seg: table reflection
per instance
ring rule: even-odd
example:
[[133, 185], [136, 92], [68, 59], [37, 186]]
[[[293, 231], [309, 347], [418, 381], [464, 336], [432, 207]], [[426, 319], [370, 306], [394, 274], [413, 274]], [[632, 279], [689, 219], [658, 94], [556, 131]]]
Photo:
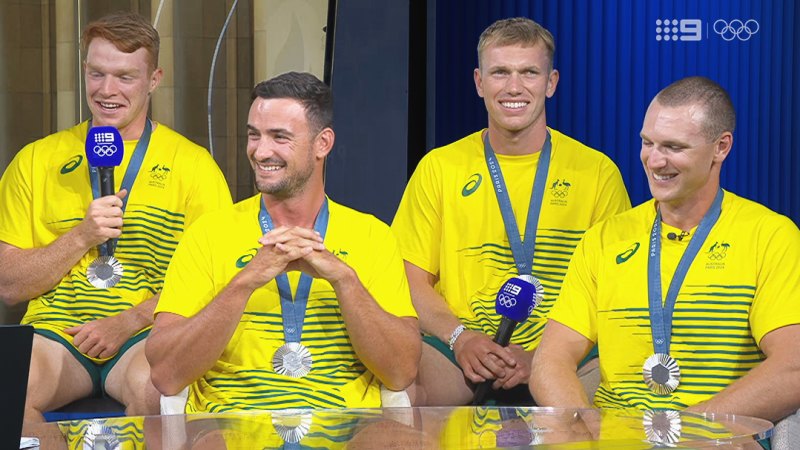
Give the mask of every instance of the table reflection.
[[356, 410], [298, 410], [225, 414], [205, 414], [117, 418], [25, 426], [26, 435], [40, 437], [42, 450], [61, 449], [77, 450], [104, 449], [224, 450], [229, 449], [443, 449], [532, 448], [542, 446], [549, 449], [650, 449], [656, 447], [689, 448], [723, 448], [762, 449], [755, 441], [770, 438], [772, 425], [764, 420], [730, 415], [698, 414], [670, 411], [647, 411], [582, 409], [461, 407], [457, 408], [395, 408]]

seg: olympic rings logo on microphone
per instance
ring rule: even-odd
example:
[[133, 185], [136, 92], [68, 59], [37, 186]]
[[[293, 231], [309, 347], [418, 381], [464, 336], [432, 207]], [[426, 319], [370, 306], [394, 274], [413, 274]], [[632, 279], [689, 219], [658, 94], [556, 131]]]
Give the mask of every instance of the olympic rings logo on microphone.
[[713, 30], [720, 35], [723, 40], [727, 41], [731, 41], [738, 38], [741, 41], [747, 41], [760, 30], [760, 23], [752, 18], [744, 22], [738, 19], [734, 19], [729, 22], [722, 19], [717, 19], [713, 25]]
[[93, 151], [97, 156], [102, 157], [106, 157], [114, 155], [118, 151], [117, 145], [111, 144], [109, 145], [94, 145]]
[[513, 296], [507, 295], [502, 293], [498, 296], [498, 300], [499, 304], [506, 308], [510, 308], [515, 306], [517, 303], [517, 299]]

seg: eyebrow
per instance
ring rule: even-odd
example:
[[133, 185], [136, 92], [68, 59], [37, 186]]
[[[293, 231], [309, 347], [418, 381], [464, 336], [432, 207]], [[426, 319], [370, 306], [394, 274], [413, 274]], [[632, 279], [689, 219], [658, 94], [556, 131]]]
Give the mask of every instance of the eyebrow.
[[[266, 130], [267, 135], [268, 134], [285, 134], [290, 136], [294, 136], [294, 133], [286, 129], [282, 128], [271, 128]], [[248, 125], [246, 126], [249, 131], [252, 131], [257, 133], [261, 133], [261, 131], [254, 126], [250, 124], [246, 124]]]
[[[685, 147], [689, 145], [684, 142], [677, 140], [669, 140], [669, 139], [662, 142], [661, 141], [661, 145], [668, 146], [672, 146]], [[640, 137], [642, 140], [646, 140], [652, 142], [653, 142], [653, 139], [651, 139], [645, 135], [646, 134], [640, 132]]]

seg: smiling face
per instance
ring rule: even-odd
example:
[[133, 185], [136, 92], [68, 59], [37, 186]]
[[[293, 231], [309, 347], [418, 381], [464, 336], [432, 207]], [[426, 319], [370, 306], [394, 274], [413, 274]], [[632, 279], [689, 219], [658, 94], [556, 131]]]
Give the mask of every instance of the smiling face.
[[551, 63], [548, 49], [540, 42], [532, 46], [511, 45], [507, 46], [489, 46], [483, 49], [479, 68], [474, 70], [474, 79], [478, 95], [484, 99], [489, 119], [489, 128], [507, 135], [517, 134], [533, 128], [539, 128], [543, 130], [546, 125], [545, 114], [545, 100], [554, 94], [558, 80], [558, 71], [550, 69]]
[[161, 69], [152, 70], [149, 64], [151, 57], [143, 47], [131, 53], [126, 53], [117, 49], [115, 45], [106, 39], [96, 37], [89, 43], [84, 64], [84, 70], [87, 100], [92, 116], [92, 126], [104, 125], [117, 127], [125, 140], [138, 139], [143, 130], [148, 110], [149, 94], [157, 87], [162, 75]]
[[732, 133], [726, 131], [713, 141], [708, 138], [705, 109], [697, 103], [671, 107], [663, 106], [656, 99], [651, 104], [647, 111], [641, 132], [642, 144], [640, 157], [645, 170], [652, 195], [659, 203], [660, 207], [675, 211], [696, 205], [710, 204], [719, 188], [719, 177], [721, 165], [728, 154], [732, 145]]
[[282, 98], [266, 99], [258, 97], [253, 101], [248, 117], [248, 135], [247, 154], [254, 171], [256, 184], [259, 191], [280, 198], [288, 198], [297, 196], [304, 192], [312, 176], [317, 176], [321, 182], [322, 162], [332, 146], [333, 140], [333, 132], [329, 127], [317, 132], [310, 127], [303, 105], [298, 100]]

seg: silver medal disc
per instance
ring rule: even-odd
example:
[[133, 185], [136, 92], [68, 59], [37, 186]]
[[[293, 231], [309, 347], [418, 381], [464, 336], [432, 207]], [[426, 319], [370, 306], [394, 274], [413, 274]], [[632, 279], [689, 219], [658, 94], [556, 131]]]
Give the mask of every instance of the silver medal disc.
[[88, 281], [97, 288], [106, 289], [115, 286], [122, 278], [124, 271], [123, 265], [113, 256], [100, 256], [90, 263], [86, 273]]
[[681, 376], [679, 367], [677, 361], [668, 354], [660, 353], [656, 353], [647, 358], [643, 365], [643, 377], [645, 382], [650, 389], [657, 394], [662, 395], [666, 395], [672, 393], [679, 385]]
[[116, 450], [120, 449], [120, 442], [118, 438], [115, 434], [112, 428], [99, 422], [94, 422], [88, 426], [85, 432], [83, 440], [83, 450]]
[[[520, 274], [518, 277], [534, 285], [535, 289], [534, 299], [533, 304], [533, 308], [537, 307], [542, 302], [544, 294], [544, 289], [543, 285], [540, 280], [532, 275], [526, 274]], [[529, 314], [533, 311], [531, 310]]]
[[681, 422], [680, 413], [672, 410], [656, 411], [649, 410], [644, 412], [643, 419], [643, 428], [648, 442], [661, 446], [674, 447], [680, 439], [681, 435]]
[[284, 375], [294, 378], [301, 378], [307, 375], [310, 371], [312, 367], [312, 356], [309, 350], [301, 344], [296, 342], [289, 342], [278, 348], [275, 353], [272, 361], [275, 372]]
[[295, 444], [299, 442], [309, 431], [312, 424], [312, 414], [308, 412], [303, 412], [298, 410], [274, 411], [272, 417], [272, 424], [278, 434], [284, 442]]

